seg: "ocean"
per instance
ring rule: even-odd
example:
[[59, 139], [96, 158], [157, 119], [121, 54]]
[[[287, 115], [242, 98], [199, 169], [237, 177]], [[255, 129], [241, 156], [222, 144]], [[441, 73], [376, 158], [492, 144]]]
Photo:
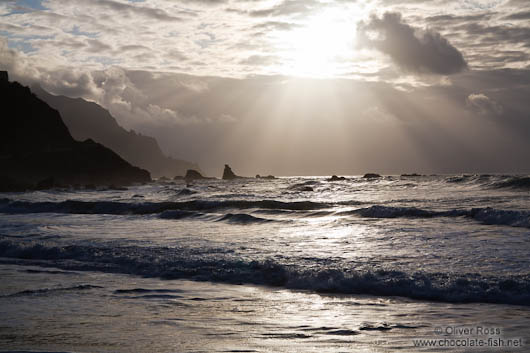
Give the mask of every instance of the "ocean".
[[125, 188], [90, 190], [59, 189], [0, 195], [0, 351], [75, 352], [396, 352], [530, 352], [530, 176], [505, 175], [440, 175], [434, 176], [389, 176], [373, 179], [354, 176], [333, 182], [324, 177], [291, 177], [268, 179], [162, 181]]

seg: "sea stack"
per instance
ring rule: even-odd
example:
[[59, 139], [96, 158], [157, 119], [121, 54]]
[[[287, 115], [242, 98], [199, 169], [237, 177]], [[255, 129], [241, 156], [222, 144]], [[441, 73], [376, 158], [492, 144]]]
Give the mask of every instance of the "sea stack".
[[241, 177], [236, 175], [232, 170], [228, 164], [225, 164], [224, 170], [222, 178], [224, 180], [231, 180], [239, 178], [241, 178]]
[[193, 169], [188, 169], [184, 178], [186, 180], [193, 180], [210, 179], [206, 177], [205, 177], [199, 172]]

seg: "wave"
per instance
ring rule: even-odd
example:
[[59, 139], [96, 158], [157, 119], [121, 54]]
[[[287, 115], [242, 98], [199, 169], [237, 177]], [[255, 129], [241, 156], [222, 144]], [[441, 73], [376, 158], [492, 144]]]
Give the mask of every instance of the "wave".
[[195, 218], [199, 218], [205, 216], [205, 214], [197, 212], [181, 210], [167, 210], [162, 212], [159, 216], [160, 218], [165, 219], [173, 219], [175, 220], [180, 219]]
[[481, 174], [479, 175], [470, 175], [452, 176], [445, 178], [445, 183], [468, 184], [481, 186], [486, 188], [503, 189], [530, 190], [530, 176], [520, 176], [498, 175]]
[[5, 297], [15, 297], [19, 296], [38, 295], [43, 295], [55, 293], [59, 292], [76, 291], [95, 289], [100, 288], [104, 288], [100, 286], [84, 284], [85, 285], [78, 285], [70, 287], [46, 288], [37, 289], [31, 290], [25, 290], [11, 294], [2, 296]]
[[461, 210], [437, 211], [419, 209], [414, 207], [393, 207], [376, 205], [351, 211], [347, 213], [369, 218], [422, 218], [445, 217], [465, 217], [470, 218], [487, 225], [503, 225], [508, 226], [530, 228], [530, 211], [522, 210], [500, 210], [488, 207], [484, 208], [475, 208], [468, 210]]
[[[121, 273], [166, 279], [185, 279], [242, 284], [240, 283], [277, 286], [293, 289], [312, 290], [318, 292], [352, 294], [363, 294], [379, 296], [400, 296], [414, 299], [449, 302], [478, 302], [523, 305], [530, 306], [530, 274], [499, 277], [474, 274], [407, 272], [397, 270], [358, 270], [354, 268], [341, 268], [329, 267], [337, 265], [318, 265], [304, 266], [291, 258], [288, 265], [269, 259], [251, 261], [233, 256], [223, 256], [213, 252], [209, 253], [204, 249], [199, 254], [184, 248], [122, 246], [124, 247], [109, 247], [90, 245], [70, 245], [62, 246], [39, 243], [22, 244], [11, 240], [0, 240], [0, 256], [4, 258], [3, 262], [10, 261], [17, 264], [48, 266], [69, 270], [82, 270]], [[159, 293], [133, 289], [136, 293], [128, 294], [161, 295], [172, 293]]]
[[530, 190], [530, 177], [526, 176], [525, 177], [521, 176], [517, 177], [509, 177], [501, 181], [496, 182], [491, 185], [495, 188], [504, 189], [511, 189]]
[[178, 193], [177, 191], [177, 195], [182, 196], [187, 196], [195, 194], [197, 194], [197, 191], [191, 190], [187, 188], [183, 188], [185, 189], [181, 189]]
[[238, 224], [243, 224], [264, 223], [273, 222], [273, 220], [257, 217], [247, 214], [233, 214], [229, 213], [219, 218], [217, 221], [225, 221], [229, 223]]
[[184, 290], [174, 289], [155, 289], [137, 288], [133, 288], [131, 289], [119, 289], [114, 291], [114, 294], [163, 294], [182, 293], [183, 291]]
[[212, 212], [227, 209], [257, 209], [298, 211], [317, 210], [332, 206], [326, 203], [307, 201], [286, 202], [273, 200], [259, 200], [255, 201], [243, 200], [224, 200], [220, 201], [200, 200], [177, 202], [159, 202], [129, 203], [109, 201], [81, 201], [69, 200], [61, 202], [39, 202], [13, 201], [9, 199], [0, 199], [0, 213], [6, 213], [10, 214], [21, 213], [61, 213], [84, 214], [107, 214], [120, 215], [135, 214], [140, 215], [161, 213], [165, 211], [205, 211]]

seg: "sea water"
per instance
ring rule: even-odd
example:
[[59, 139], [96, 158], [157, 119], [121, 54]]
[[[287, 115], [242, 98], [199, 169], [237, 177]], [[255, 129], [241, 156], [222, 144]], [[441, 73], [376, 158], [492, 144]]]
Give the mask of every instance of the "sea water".
[[257, 179], [158, 182], [124, 189], [84, 190], [63, 189], [0, 194], [0, 350], [15, 351], [106, 352], [408, 352], [467, 351], [528, 352], [530, 347], [530, 249], [530, 177], [505, 175], [467, 175], [459, 176], [392, 176], [370, 179], [354, 176], [334, 182], [322, 177], [292, 177], [269, 180]]

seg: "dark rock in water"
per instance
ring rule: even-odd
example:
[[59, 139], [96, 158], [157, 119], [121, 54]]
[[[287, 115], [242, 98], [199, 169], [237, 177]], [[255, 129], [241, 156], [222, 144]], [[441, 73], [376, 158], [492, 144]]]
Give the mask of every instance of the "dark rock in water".
[[413, 174], [401, 174], [401, 177], [419, 177], [422, 175], [415, 173], [411, 173]]
[[339, 177], [336, 175], [332, 175], [332, 177], [326, 180], [331, 181], [337, 181], [346, 180], [346, 178], [344, 177]]
[[[80, 142], [74, 140], [62, 120], [58, 112], [39, 99], [27, 88], [15, 82], [0, 81], [0, 95], [2, 102], [2, 117], [0, 121], [0, 164], [3, 170], [1, 174], [21, 184], [29, 184], [34, 187], [43, 180], [52, 178], [55, 185], [93, 184], [98, 185], [125, 185], [133, 183], [141, 183], [150, 181], [150, 176], [148, 172], [131, 165], [111, 150], [91, 140]], [[42, 183], [41, 187], [48, 187]]]
[[183, 180], [186, 178], [183, 176], [177, 175], [179, 176], [176, 176], [172, 179], [175, 180]]
[[362, 177], [365, 178], [381, 178], [381, 175], [374, 173], [367, 173]]
[[225, 164], [222, 180], [231, 180], [235, 179], [242, 178], [242, 177], [236, 175], [232, 170], [228, 164]]
[[212, 179], [208, 177], [205, 177], [199, 172], [195, 170], [191, 169], [188, 169], [184, 178], [186, 180], [195, 180], [208, 179]]
[[309, 186], [306, 186], [299, 188], [299, 191], [308, 192], [313, 191], [315, 190], [311, 187]]
[[258, 175], [256, 175], [256, 179], [276, 179], [276, 177], [272, 175], [262, 176], [261, 177], [258, 173]]

